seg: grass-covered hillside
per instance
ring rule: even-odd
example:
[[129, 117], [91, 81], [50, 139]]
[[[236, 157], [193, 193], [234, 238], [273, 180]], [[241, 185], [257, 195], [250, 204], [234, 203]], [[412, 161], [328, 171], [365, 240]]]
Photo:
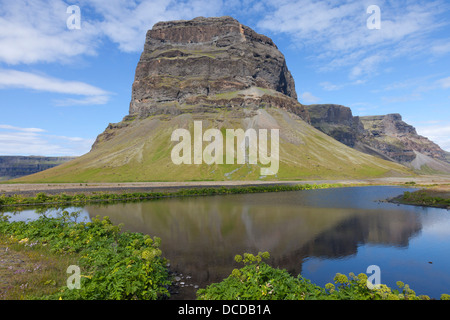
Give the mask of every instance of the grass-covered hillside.
[[[365, 154], [348, 147], [316, 129], [292, 114], [281, 109], [269, 107], [267, 108], [209, 108], [191, 113], [183, 113], [175, 116], [161, 115], [150, 116], [144, 119], [136, 119], [128, 116], [120, 123], [111, 125], [101, 134], [90, 152], [74, 160], [54, 168], [15, 180], [14, 182], [104, 182], [153, 181], [232, 180], [292, 180], [333, 178], [340, 179], [344, 178], [349, 179], [373, 177], [413, 175], [410, 170], [401, 165]], [[261, 165], [260, 161], [256, 164], [216, 164], [174, 164], [171, 159], [172, 148], [179, 142], [171, 142], [171, 135], [174, 130], [180, 128], [189, 129], [193, 138], [193, 123], [198, 120], [203, 120], [203, 132], [209, 128], [216, 128], [221, 130], [241, 128], [245, 130], [251, 128], [279, 129], [279, 169], [276, 175], [261, 176], [260, 169], [269, 165]], [[204, 149], [211, 142], [203, 142]]]

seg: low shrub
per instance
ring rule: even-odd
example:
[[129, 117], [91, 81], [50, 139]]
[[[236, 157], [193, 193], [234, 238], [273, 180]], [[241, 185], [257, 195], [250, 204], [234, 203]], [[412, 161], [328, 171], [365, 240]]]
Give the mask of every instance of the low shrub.
[[5, 216], [0, 222], [0, 233], [11, 237], [19, 242], [24, 239], [43, 245], [49, 246], [51, 251], [60, 255], [78, 255], [78, 266], [81, 270], [80, 289], [70, 289], [65, 285], [53, 294], [36, 298], [53, 299], [90, 299], [101, 300], [118, 299], [122, 300], [131, 299], [161, 299], [169, 296], [168, 287], [171, 283], [166, 260], [161, 257], [160, 240], [140, 233], [122, 232], [120, 226], [113, 225], [108, 216], [101, 219], [95, 218], [90, 222], [75, 222], [78, 213], [70, 213], [63, 211], [60, 216], [51, 218], [43, 216], [36, 220], [28, 222], [8, 222]]
[[120, 202], [134, 201], [148, 199], [158, 199], [170, 197], [202, 196], [211, 195], [236, 194], [253, 193], [274, 192], [293, 191], [342, 187], [342, 184], [312, 184], [258, 186], [226, 187], [185, 188], [172, 192], [161, 192], [107, 193], [95, 193], [88, 195], [81, 193], [70, 195], [63, 193], [51, 195], [53, 194], [38, 193], [34, 196], [26, 196], [18, 194], [10, 195], [0, 194], [0, 206], [4, 211], [13, 207], [21, 209], [25, 206], [50, 205], [55, 207], [59, 207], [69, 204], [83, 205], [88, 203], [97, 202], [109, 202], [113, 201]]
[[[397, 282], [398, 289], [392, 289], [382, 284], [370, 290], [367, 285], [367, 275], [362, 273], [357, 276], [351, 272], [348, 277], [338, 272], [334, 278], [334, 283], [329, 283], [322, 287], [318, 286], [300, 275], [296, 277], [292, 276], [285, 270], [271, 267], [261, 260], [269, 257], [269, 253], [260, 253], [256, 256], [251, 254], [237, 255], [235, 260], [244, 264], [242, 268], [233, 270], [230, 276], [219, 283], [215, 283], [197, 291], [197, 299], [202, 300], [430, 300], [428, 296], [423, 295], [417, 296], [409, 286], [401, 282]], [[441, 299], [449, 299], [450, 295], [442, 294]]]

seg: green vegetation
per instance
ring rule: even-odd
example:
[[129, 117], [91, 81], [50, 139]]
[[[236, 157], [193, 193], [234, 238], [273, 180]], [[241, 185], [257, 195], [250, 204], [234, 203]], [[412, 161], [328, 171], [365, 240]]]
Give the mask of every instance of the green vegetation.
[[[367, 275], [362, 273], [357, 276], [351, 273], [347, 276], [337, 273], [334, 279], [334, 283], [329, 283], [323, 288], [312, 283], [300, 275], [296, 277], [290, 275], [287, 271], [272, 267], [262, 261], [270, 255], [266, 252], [255, 255], [246, 253], [242, 256], [238, 255], [234, 259], [238, 262], [243, 262], [244, 266], [240, 269], [234, 269], [229, 277], [219, 283], [215, 283], [197, 291], [197, 299], [202, 300], [430, 300], [428, 296], [422, 295], [418, 296], [408, 286], [401, 282], [397, 282], [399, 289], [392, 289], [382, 283], [377, 289], [368, 289], [367, 284]], [[445, 300], [450, 299], [450, 295], [442, 294], [440, 299]]]
[[[168, 287], [171, 283], [166, 260], [161, 257], [160, 239], [137, 233], [121, 232], [121, 226], [114, 226], [107, 216], [101, 220], [96, 218], [91, 222], [75, 223], [78, 213], [70, 213], [63, 211], [59, 217], [50, 218], [43, 215], [39, 219], [27, 223], [23, 222], [8, 222], [5, 216], [0, 221], [0, 234], [22, 244], [33, 243], [35, 247], [41, 247], [48, 246], [51, 253], [64, 257], [71, 256], [76, 264], [81, 270], [80, 289], [69, 289], [67, 284], [59, 288], [54, 288], [53, 292], [28, 293], [23, 297], [29, 299], [81, 299], [85, 300], [134, 299], [156, 300], [169, 296]], [[48, 284], [55, 285], [56, 279], [46, 279], [44, 286]], [[70, 277], [64, 270], [65, 278]]]
[[[108, 126], [104, 133], [99, 136], [94, 148], [88, 153], [62, 165], [24, 177], [9, 181], [9, 183], [55, 183], [122, 182], [189, 181], [195, 179], [205, 181], [274, 181], [311, 180], [360, 179], [393, 176], [414, 176], [414, 172], [404, 166], [365, 154], [342, 144], [299, 119], [292, 119], [286, 111], [272, 107], [268, 107], [255, 113], [255, 108], [227, 108], [227, 104], [217, 105], [213, 108], [202, 107], [206, 102], [190, 105], [168, 105], [164, 107], [169, 113], [178, 108], [183, 109], [182, 113], [176, 116], [166, 114], [150, 116], [144, 119], [138, 119]], [[193, 132], [193, 121], [200, 119], [204, 121], [203, 128], [215, 128], [219, 129], [242, 128], [244, 123], [251, 123], [262, 128], [268, 123], [282, 129], [280, 137], [279, 170], [277, 175], [260, 176], [261, 164], [237, 164], [235, 159], [234, 164], [186, 164], [176, 165], [171, 160], [171, 152], [176, 143], [170, 139], [174, 129], [185, 128]]]
[[342, 184], [300, 184], [298, 185], [281, 185], [259, 186], [232, 187], [206, 188], [202, 188], [182, 189], [178, 191], [171, 192], [125, 193], [97, 193], [89, 195], [83, 194], [68, 195], [64, 193], [54, 195], [50, 195], [43, 193], [39, 193], [33, 197], [28, 197], [21, 195], [6, 196], [5, 194], [0, 195], [0, 206], [5, 208], [13, 206], [17, 207], [35, 205], [55, 205], [72, 204], [83, 205], [92, 202], [127, 201], [131, 201], [149, 199], [157, 199], [169, 197], [196, 196], [251, 193], [272, 192], [305, 190], [330, 188], [335, 187], [342, 187]]
[[400, 196], [394, 199], [394, 202], [398, 202], [402, 204], [408, 204], [426, 206], [438, 207], [442, 208], [446, 208], [450, 207], [450, 199], [447, 193], [447, 196], [436, 194], [434, 194], [428, 190], [419, 190], [412, 192], [406, 191]]
[[[74, 299], [90, 300], [135, 299], [152, 300], [163, 299], [170, 296], [171, 277], [165, 260], [160, 249], [160, 239], [139, 233], [121, 232], [121, 226], [113, 225], [107, 216], [102, 220], [96, 218], [91, 222], [76, 222], [79, 213], [70, 213], [63, 211], [57, 218], [50, 218], [43, 215], [38, 219], [30, 222], [8, 222], [6, 215], [0, 219], [0, 245], [8, 238], [8, 245], [13, 245], [14, 250], [33, 251], [39, 255], [46, 254], [52, 261], [57, 257], [62, 263], [52, 268], [51, 272], [42, 273], [42, 269], [24, 270], [25, 274], [31, 274], [26, 278], [20, 278], [22, 284], [13, 298], [26, 299]], [[312, 283], [301, 275], [294, 277], [285, 270], [271, 267], [261, 260], [269, 258], [269, 253], [265, 252], [255, 255], [246, 253], [235, 257], [236, 262], [245, 264], [242, 268], [233, 270], [230, 276], [219, 283], [215, 283], [197, 291], [197, 299], [202, 300], [344, 300], [429, 300], [428, 296], [418, 296], [406, 285], [401, 282], [397, 282], [399, 289], [392, 289], [384, 285], [370, 291], [367, 286], [367, 275], [363, 274], [355, 275], [351, 273], [347, 276], [339, 273], [334, 277], [334, 283], [329, 283], [323, 288]], [[66, 271], [71, 264], [81, 267], [80, 289], [69, 289], [65, 280], [70, 276]], [[449, 300], [450, 295], [444, 294], [439, 298]]]
[[0, 233], [0, 300], [21, 300], [36, 296], [49, 295], [53, 293], [60, 287], [66, 284], [67, 276], [66, 270], [69, 265], [76, 264], [77, 259], [77, 255], [61, 255], [51, 252], [49, 246], [37, 245], [37, 242], [31, 241], [27, 238], [22, 239], [18, 239], [13, 236], [7, 236]]

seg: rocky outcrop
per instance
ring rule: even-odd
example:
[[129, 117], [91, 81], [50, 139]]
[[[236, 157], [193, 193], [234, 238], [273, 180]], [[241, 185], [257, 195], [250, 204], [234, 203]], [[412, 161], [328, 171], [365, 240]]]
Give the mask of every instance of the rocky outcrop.
[[437, 144], [422, 136], [418, 135], [414, 127], [404, 122], [400, 114], [395, 113], [381, 116], [365, 116], [360, 118], [364, 128], [363, 142], [368, 145], [381, 151], [388, 156], [396, 161], [408, 163], [414, 160], [417, 152], [437, 160], [446, 161], [445, 156], [446, 152], [440, 148]]
[[[254, 31], [231, 17], [205, 18], [200, 17], [189, 21], [173, 21], [156, 23], [147, 33], [143, 52], [138, 63], [132, 88], [132, 96], [129, 111], [130, 115], [137, 115], [141, 118], [158, 114], [176, 115], [185, 112], [186, 107], [192, 113], [192, 106], [199, 106], [199, 101], [208, 101], [202, 106], [209, 107], [219, 106], [223, 107], [244, 106], [262, 102], [273, 104], [280, 102], [288, 108], [299, 109], [297, 113], [306, 117], [306, 113], [302, 105], [298, 103], [294, 81], [286, 65], [285, 58], [271, 39]], [[239, 93], [250, 88], [268, 89], [266, 93], [247, 100], [245, 93], [238, 97]], [[272, 99], [263, 96], [274, 97], [274, 92], [282, 93], [282, 98]], [[224, 94], [232, 95], [235, 101], [230, 101]]]
[[341, 105], [331, 104], [323, 104], [319, 105], [315, 104], [306, 106], [309, 114], [311, 124], [323, 132], [329, 135], [348, 146], [353, 147], [357, 144], [359, 136], [363, 133], [364, 129], [363, 125], [359, 119], [359, 117], [354, 117], [350, 108]]
[[12, 179], [28, 175], [48, 169], [54, 167], [70, 160], [75, 159], [74, 157], [52, 157], [30, 156], [0, 156], [0, 181]]
[[442, 149], [435, 143], [425, 137], [418, 135], [416, 129], [403, 121], [401, 115], [397, 113], [384, 115], [370, 116], [353, 116], [350, 108], [344, 106], [331, 104], [323, 104], [319, 105], [311, 105], [305, 106], [308, 111], [313, 126], [348, 146], [383, 159], [389, 160], [410, 166], [417, 170], [421, 170], [422, 167], [426, 166], [429, 174], [433, 171], [440, 172], [450, 173], [450, 163], [448, 159], [448, 153]]

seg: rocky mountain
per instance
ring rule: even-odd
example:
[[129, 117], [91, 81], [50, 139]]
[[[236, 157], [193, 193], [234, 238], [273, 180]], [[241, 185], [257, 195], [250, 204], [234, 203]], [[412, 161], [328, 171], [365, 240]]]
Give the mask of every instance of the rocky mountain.
[[364, 127], [358, 116], [354, 117], [350, 108], [341, 105], [333, 104], [316, 104], [305, 106], [308, 111], [310, 118], [310, 123], [316, 128], [346, 145], [353, 148], [357, 143], [361, 134], [364, 132]]
[[388, 160], [403, 164], [423, 173], [450, 173], [450, 162], [448, 158], [448, 153], [427, 138], [419, 135], [414, 127], [404, 122], [400, 114], [393, 114], [373, 116], [353, 116], [350, 108], [344, 106], [331, 104], [305, 106], [309, 113], [312, 125], [318, 129], [345, 144], [360, 151]]
[[[175, 115], [183, 113], [183, 109], [200, 105], [204, 107], [224, 106], [233, 107], [258, 106], [263, 103], [269, 104], [273, 103], [283, 105], [287, 108], [298, 109], [299, 115], [306, 116], [304, 108], [296, 102], [297, 98], [294, 81], [286, 65], [284, 57], [270, 38], [259, 34], [230, 17], [214, 18], [200, 18], [189, 21], [174, 21], [157, 23], [147, 34], [143, 52], [136, 69], [129, 112], [131, 114], [138, 114], [140, 118], [162, 113]], [[242, 95], [252, 95], [252, 92], [241, 92], [245, 89], [254, 88], [269, 89], [283, 94], [276, 97], [268, 93], [264, 98], [268, 101], [263, 101], [262, 96], [257, 95], [252, 99], [246, 99]]]
[[56, 166], [68, 161], [75, 159], [75, 157], [54, 157], [32, 156], [0, 156], [0, 181], [8, 180], [28, 175], [48, 169]]
[[[156, 23], [147, 33], [144, 48], [136, 68], [128, 114], [118, 123], [111, 123], [97, 138], [90, 152], [61, 166], [44, 171], [16, 181], [75, 182], [99, 181], [222, 180], [297, 179], [376, 177], [390, 175], [410, 175], [411, 171], [404, 166], [363, 153], [344, 145], [310, 125], [310, 118], [307, 109], [298, 102], [294, 82], [283, 55], [271, 39], [258, 33], [230, 17], [199, 18], [187, 21], [173, 21]], [[268, 129], [272, 138], [272, 130], [279, 130], [279, 170], [273, 175], [261, 174], [264, 164], [260, 161], [255, 163], [246, 158], [244, 163], [239, 163], [235, 152], [223, 154], [224, 163], [175, 164], [171, 157], [177, 142], [171, 138], [176, 129], [184, 129], [193, 137], [196, 133], [196, 122], [205, 130], [214, 129], [226, 136], [231, 129], [253, 130]], [[204, 136], [202, 141], [193, 141], [194, 148], [197, 143], [204, 148], [210, 146]], [[248, 141], [236, 147], [249, 153]], [[224, 147], [226, 141], [214, 140], [216, 144]]]

